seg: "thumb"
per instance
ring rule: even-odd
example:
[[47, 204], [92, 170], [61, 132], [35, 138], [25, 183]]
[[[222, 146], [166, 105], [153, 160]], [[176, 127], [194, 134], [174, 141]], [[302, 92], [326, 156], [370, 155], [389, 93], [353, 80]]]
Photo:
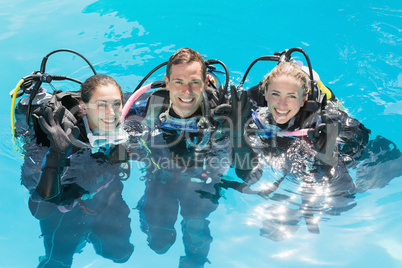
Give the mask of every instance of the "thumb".
[[72, 126], [71, 133], [74, 138], [75, 141], [78, 137], [80, 133], [79, 128], [76, 126], [74, 126], [73, 128]]
[[67, 130], [66, 134], [72, 143], [73, 142], [78, 138], [78, 137], [80, 133], [79, 128], [77, 126], [73, 126], [73, 127]]

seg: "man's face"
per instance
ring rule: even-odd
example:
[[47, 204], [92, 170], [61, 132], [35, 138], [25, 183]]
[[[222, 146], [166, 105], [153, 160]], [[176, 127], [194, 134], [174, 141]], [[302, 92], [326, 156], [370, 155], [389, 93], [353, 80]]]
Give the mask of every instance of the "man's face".
[[190, 117], [199, 107], [203, 99], [203, 92], [205, 89], [206, 81], [203, 81], [202, 76], [202, 68], [201, 63], [197, 62], [190, 62], [192, 63], [184, 64], [172, 65], [171, 70], [170, 78], [165, 75], [166, 88], [169, 92], [169, 96], [172, 103], [172, 107], [176, 114], [182, 117]]

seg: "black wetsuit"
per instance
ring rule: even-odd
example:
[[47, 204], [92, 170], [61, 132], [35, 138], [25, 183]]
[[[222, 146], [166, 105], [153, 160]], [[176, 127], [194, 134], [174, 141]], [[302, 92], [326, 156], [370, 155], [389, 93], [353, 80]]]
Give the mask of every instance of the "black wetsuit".
[[[183, 219], [181, 223], [183, 236], [183, 241], [186, 255], [180, 258], [180, 267], [201, 267], [206, 262], [212, 239], [207, 218], [218, 206], [219, 192], [217, 186], [223, 173], [230, 165], [231, 150], [226, 138], [219, 141], [210, 140], [200, 151], [186, 141], [187, 137], [196, 142], [202, 140], [202, 134], [182, 132], [157, 127], [148, 131], [155, 134], [147, 135], [146, 144], [150, 152], [146, 157], [146, 187], [144, 195], [138, 203], [138, 208], [140, 212], [141, 228], [143, 232], [147, 234], [150, 248], [159, 254], [165, 253], [174, 243], [176, 239], [176, 231], [174, 227], [179, 212]], [[170, 115], [174, 117], [179, 117], [171, 110]], [[201, 115], [199, 111], [192, 116]], [[215, 147], [211, 146], [215, 142]], [[217, 148], [219, 143], [221, 147]]]
[[[121, 180], [129, 178], [130, 170], [129, 163], [117, 158], [118, 146], [112, 148], [110, 154], [106, 155], [100, 152], [93, 154], [90, 148], [83, 148], [73, 147], [73, 152], [70, 158], [70, 165], [65, 167], [61, 179], [61, 190], [59, 195], [49, 200], [41, 200], [34, 189], [40, 176], [40, 164], [48, 147], [36, 145], [32, 140], [32, 144], [28, 144], [24, 164], [22, 168], [22, 180], [32, 194], [29, 203], [29, 207], [33, 216], [40, 220], [40, 225], [44, 242], [46, 255], [42, 257], [38, 267], [71, 267], [73, 260], [73, 255], [80, 252], [87, 242], [92, 243], [97, 254], [119, 263], [127, 261], [135, 248], [130, 242], [131, 231], [129, 214], [130, 210], [122, 196], [123, 185]], [[88, 142], [82, 120], [78, 124], [80, 131], [80, 140], [84, 143]]]

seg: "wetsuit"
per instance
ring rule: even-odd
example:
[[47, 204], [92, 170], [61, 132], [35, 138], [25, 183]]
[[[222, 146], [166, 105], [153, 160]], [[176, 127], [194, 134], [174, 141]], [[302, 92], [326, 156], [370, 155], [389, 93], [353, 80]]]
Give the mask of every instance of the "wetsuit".
[[[199, 144], [203, 139], [203, 135], [211, 135], [213, 133], [192, 133], [184, 131], [178, 131], [164, 128], [157, 117], [155, 125], [151, 125], [148, 131], [144, 131], [143, 152], [147, 152], [145, 169], [146, 187], [145, 192], [138, 204], [142, 231], [147, 234], [150, 248], [159, 254], [166, 253], [176, 240], [176, 231], [174, 227], [179, 212], [183, 218], [181, 222], [184, 246], [186, 255], [180, 258], [180, 267], [202, 267], [206, 261], [212, 240], [207, 218], [218, 206], [219, 193], [217, 185], [223, 172], [229, 168], [230, 162], [231, 150], [226, 138], [212, 141], [217, 136], [209, 138], [207, 143], [198, 148], [195, 144]], [[192, 117], [202, 116], [200, 108]], [[178, 118], [171, 108], [169, 116]]]
[[[265, 196], [269, 196], [271, 200], [277, 201], [281, 204], [286, 204], [284, 209], [280, 210], [274, 205], [266, 208], [266, 219], [261, 230], [261, 235], [275, 241], [286, 239], [298, 229], [298, 224], [301, 220], [305, 221], [309, 231], [313, 233], [319, 233], [317, 221], [313, 219], [315, 214], [326, 214], [335, 215], [352, 208], [357, 204], [352, 202], [355, 191], [355, 185], [346, 168], [359, 159], [367, 145], [369, 131], [359, 122], [341, 111], [327, 106], [323, 113], [306, 111], [303, 106], [297, 115], [285, 124], [276, 124], [266, 107], [261, 107], [254, 111], [254, 115], [264, 114], [264, 119], [268, 124], [265, 128], [256, 115], [248, 131], [255, 134], [252, 130], [257, 130], [258, 135], [251, 135], [255, 148], [259, 155], [261, 170], [265, 165], [275, 169], [274, 174], [279, 175], [277, 179], [269, 178], [274, 181], [274, 186], [270, 189], [253, 192]], [[327, 152], [333, 158], [331, 164], [321, 159], [316, 147], [307, 136], [296, 137], [280, 136], [280, 132], [286, 131], [290, 132], [302, 129], [309, 129], [313, 130], [323, 122], [337, 124], [340, 128], [336, 141], [334, 152]], [[295, 187], [302, 202], [297, 202], [287, 195], [276, 191], [285, 178], [287, 182], [287, 187]], [[249, 173], [254, 175], [251, 179], [247, 178], [249, 183], [256, 183], [263, 175], [261, 171]]]
[[[123, 184], [120, 180], [129, 178], [130, 169], [128, 163], [118, 158], [122, 153], [119, 146], [111, 146], [109, 155], [101, 152], [92, 153], [90, 146], [73, 147], [73, 152], [70, 158], [70, 165], [64, 168], [61, 178], [61, 186], [60, 193], [55, 197], [49, 200], [42, 200], [35, 190], [36, 185], [40, 175], [40, 163], [47, 151], [47, 147], [37, 145], [33, 142], [27, 145], [27, 151], [22, 169], [22, 183], [27, 186], [31, 193], [29, 204], [30, 211], [40, 222], [46, 255], [42, 257], [38, 267], [71, 267], [73, 260], [73, 255], [80, 252], [87, 242], [92, 243], [97, 254], [119, 263], [127, 261], [135, 248], [129, 241], [131, 233], [129, 213], [129, 208], [122, 197]], [[88, 142], [84, 125], [81, 119], [78, 124], [80, 131], [79, 140], [87, 144]]]

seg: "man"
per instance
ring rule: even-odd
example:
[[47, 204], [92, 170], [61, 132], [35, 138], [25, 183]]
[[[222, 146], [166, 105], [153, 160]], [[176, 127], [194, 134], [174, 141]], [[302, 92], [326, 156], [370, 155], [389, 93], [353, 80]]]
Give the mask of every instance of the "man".
[[247, 102], [246, 93], [238, 99], [236, 87], [232, 87], [232, 105], [229, 104], [225, 96], [218, 96], [221, 91], [208, 87], [209, 81], [205, 62], [199, 53], [189, 48], [182, 48], [172, 55], [168, 61], [165, 78], [166, 89], [157, 90], [149, 97], [144, 123], [148, 128], [139, 140], [148, 155], [139, 158], [146, 161], [146, 186], [145, 193], [138, 205], [140, 212], [141, 228], [148, 236], [149, 246], [159, 254], [166, 253], [176, 240], [176, 232], [174, 227], [179, 209], [183, 219], [181, 223], [186, 256], [180, 258], [180, 267], [204, 267], [212, 240], [207, 217], [217, 209], [220, 189], [227, 188], [227, 182], [221, 179], [223, 173], [233, 164], [236, 168], [236, 173], [241, 177], [247, 177], [250, 170], [251, 153], [244, 139], [244, 123], [251, 110], [251, 103]]
[[223, 172], [230, 166], [231, 149], [227, 140], [224, 136], [212, 135], [212, 127], [217, 123], [209, 116], [210, 112], [217, 104], [216, 92], [207, 89], [208, 81], [206, 66], [202, 57], [199, 53], [189, 48], [181, 48], [169, 58], [165, 77], [166, 89], [157, 90], [149, 99], [146, 117], [144, 121], [149, 128], [140, 140], [148, 153], [144, 159], [148, 159], [146, 167], [146, 187], [144, 195], [138, 203], [138, 208], [140, 212], [141, 228], [148, 236], [149, 246], [158, 254], [165, 254], [174, 243], [176, 238], [176, 231], [174, 227], [180, 207], [180, 213], [183, 218], [182, 223], [183, 241], [186, 255], [180, 258], [180, 267], [203, 267], [207, 257], [212, 239], [207, 218], [211, 212], [215, 211], [218, 205], [219, 194], [217, 185]]

